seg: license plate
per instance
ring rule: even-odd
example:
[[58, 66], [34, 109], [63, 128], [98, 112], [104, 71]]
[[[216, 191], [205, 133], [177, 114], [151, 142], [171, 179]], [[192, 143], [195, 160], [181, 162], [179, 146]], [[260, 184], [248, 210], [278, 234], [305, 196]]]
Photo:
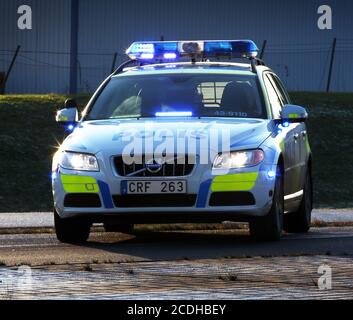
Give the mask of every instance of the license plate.
[[125, 194], [185, 194], [187, 191], [187, 185], [186, 181], [123, 181], [122, 186], [122, 193]]

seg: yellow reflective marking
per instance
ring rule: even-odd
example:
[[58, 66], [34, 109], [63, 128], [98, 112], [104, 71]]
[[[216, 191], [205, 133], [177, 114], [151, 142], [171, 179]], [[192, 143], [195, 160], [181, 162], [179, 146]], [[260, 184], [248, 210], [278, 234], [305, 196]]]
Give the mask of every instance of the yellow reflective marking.
[[283, 138], [282, 141], [280, 143], [280, 148], [283, 153], [285, 150], [285, 141]]
[[299, 118], [298, 114], [289, 114], [289, 119], [292, 119]]
[[238, 191], [248, 191], [254, 188], [258, 177], [258, 172], [251, 173], [246, 173], [227, 175], [221, 176], [217, 176], [214, 180], [211, 186], [211, 190], [214, 192]]
[[63, 183], [75, 184], [76, 183], [97, 183], [96, 179], [92, 177], [87, 176], [69, 175], [61, 175], [61, 179]]
[[309, 155], [311, 151], [310, 145], [307, 137], [306, 139], [306, 149], [307, 155]]
[[214, 180], [214, 182], [220, 183], [236, 182], [252, 182], [257, 180], [258, 176], [258, 172], [252, 172], [250, 173], [244, 173], [225, 175], [221, 176], [217, 176]]
[[252, 190], [255, 185], [255, 182], [244, 182], [240, 183], [213, 183], [211, 187], [212, 192], [219, 192], [238, 191], [248, 191]]
[[61, 179], [65, 192], [70, 193], [99, 193], [99, 187], [95, 178], [86, 176], [66, 175], [61, 175]]

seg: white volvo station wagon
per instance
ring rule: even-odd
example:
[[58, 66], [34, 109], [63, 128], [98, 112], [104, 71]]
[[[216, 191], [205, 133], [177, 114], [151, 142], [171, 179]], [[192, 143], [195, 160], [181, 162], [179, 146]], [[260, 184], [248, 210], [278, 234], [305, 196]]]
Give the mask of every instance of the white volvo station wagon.
[[133, 224], [168, 223], [207, 223], [228, 221], [249, 222], [250, 234], [258, 240], [279, 240], [283, 230], [290, 232], [307, 232], [310, 228], [312, 204], [312, 157], [305, 122], [308, 115], [303, 107], [293, 105], [279, 77], [257, 57], [258, 49], [254, 42], [247, 40], [229, 41], [202, 41], [134, 42], [126, 52], [130, 59], [105, 80], [92, 97], [79, 119], [76, 103], [72, 100], [67, 101], [64, 109], [57, 112], [57, 120], [71, 131], [53, 158], [52, 181], [56, 235], [60, 241], [72, 243], [87, 241], [92, 223], [103, 223], [107, 232], [133, 232]]

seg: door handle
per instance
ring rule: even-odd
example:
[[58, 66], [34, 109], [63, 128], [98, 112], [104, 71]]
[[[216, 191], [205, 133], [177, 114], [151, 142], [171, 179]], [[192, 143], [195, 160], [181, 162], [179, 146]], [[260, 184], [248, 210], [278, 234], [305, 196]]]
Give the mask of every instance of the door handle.
[[299, 138], [299, 134], [294, 134], [294, 139], [296, 142]]
[[306, 131], [302, 131], [302, 136], [305, 138], [307, 136], [307, 132]]

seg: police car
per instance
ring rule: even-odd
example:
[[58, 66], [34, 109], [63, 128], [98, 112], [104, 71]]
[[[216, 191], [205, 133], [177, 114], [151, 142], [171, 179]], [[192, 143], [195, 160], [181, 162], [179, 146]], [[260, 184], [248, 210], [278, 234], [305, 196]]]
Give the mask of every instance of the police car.
[[92, 223], [103, 223], [107, 232], [133, 232], [133, 224], [172, 223], [207, 223], [228, 221], [249, 222], [250, 234], [259, 241], [278, 241], [283, 231], [295, 233], [309, 231], [312, 207], [312, 157], [305, 123], [308, 116], [305, 108], [291, 104], [290, 98], [278, 76], [257, 57], [258, 49], [255, 43], [249, 40], [209, 41], [134, 42], [127, 51], [129, 59], [102, 83], [85, 108], [80, 119], [75, 101], [68, 99], [64, 109], [57, 112], [56, 120], [71, 131], [53, 158], [52, 175], [55, 227], [58, 240], [71, 243], [87, 241]]

